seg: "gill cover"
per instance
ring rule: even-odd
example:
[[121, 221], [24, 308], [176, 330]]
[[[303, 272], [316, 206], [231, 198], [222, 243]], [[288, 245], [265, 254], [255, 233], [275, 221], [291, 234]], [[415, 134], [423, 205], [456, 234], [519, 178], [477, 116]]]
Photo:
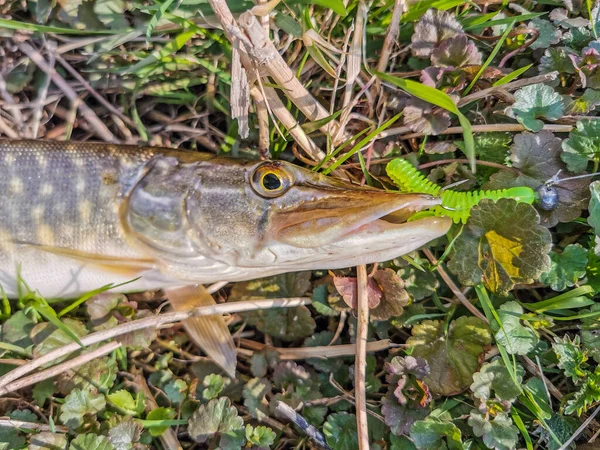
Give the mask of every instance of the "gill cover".
[[129, 239], [134, 240], [138, 247], [142, 246], [144, 250], [156, 256], [192, 257], [196, 256], [197, 252], [189, 235], [189, 226], [186, 207], [187, 199], [196, 185], [195, 171], [199, 163], [182, 163], [176, 157], [166, 156], [159, 156], [152, 160], [144, 169], [139, 180], [130, 190], [121, 206], [121, 222]]

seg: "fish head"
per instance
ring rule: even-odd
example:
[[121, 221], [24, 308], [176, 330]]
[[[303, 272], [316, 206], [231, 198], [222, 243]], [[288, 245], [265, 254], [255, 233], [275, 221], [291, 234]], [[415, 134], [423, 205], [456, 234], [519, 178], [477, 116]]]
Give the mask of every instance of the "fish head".
[[[135, 223], [134, 232], [149, 244], [161, 250], [160, 257], [169, 259], [171, 267], [188, 267], [191, 278], [204, 282], [215, 280], [236, 281], [287, 272], [321, 269], [333, 269], [389, 260], [415, 250], [449, 231], [452, 221], [445, 217], [425, 217], [412, 221], [407, 221], [414, 213], [442, 204], [439, 198], [423, 194], [400, 194], [357, 185], [305, 169], [284, 161], [240, 162], [217, 158], [193, 164], [176, 164], [159, 177], [164, 181], [151, 180], [134, 188], [129, 205], [130, 224]], [[154, 208], [146, 195], [149, 188], [161, 194]], [[154, 222], [160, 221], [160, 217], [169, 217], [165, 222], [175, 224], [157, 232]]]

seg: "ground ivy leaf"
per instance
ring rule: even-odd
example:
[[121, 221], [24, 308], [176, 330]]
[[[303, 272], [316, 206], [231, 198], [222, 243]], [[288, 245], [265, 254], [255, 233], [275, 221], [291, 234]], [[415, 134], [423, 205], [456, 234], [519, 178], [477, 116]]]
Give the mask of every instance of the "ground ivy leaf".
[[596, 119], [584, 119], [576, 123], [576, 127], [569, 134], [569, 138], [564, 140], [562, 144], [563, 151], [562, 159], [567, 165], [568, 170], [575, 173], [580, 173], [585, 171], [589, 161], [593, 161], [597, 168], [600, 163], [600, 145], [599, 141], [600, 131], [600, 120]]
[[[62, 330], [57, 328], [49, 322], [44, 322], [36, 325], [31, 332], [31, 336], [35, 345], [33, 352], [35, 357], [40, 357], [55, 349], [74, 342], [73, 338]], [[79, 337], [83, 336], [88, 333], [85, 324], [80, 321], [68, 318], [60, 319], [69, 329]], [[69, 355], [59, 358], [52, 362], [53, 365], [62, 362]]]
[[515, 449], [518, 439], [518, 430], [507, 413], [499, 413], [491, 420], [476, 410], [473, 410], [469, 416], [468, 423], [473, 429], [475, 435], [482, 438], [486, 446], [491, 449], [502, 450], [510, 450]]
[[478, 370], [484, 347], [491, 344], [492, 337], [489, 327], [479, 318], [465, 316], [451, 322], [447, 333], [445, 333], [443, 322], [426, 320], [412, 328], [412, 336], [407, 341], [407, 345], [413, 347], [413, 356], [425, 359], [430, 366], [430, 373], [423, 381], [428, 385], [433, 395], [454, 395], [461, 392], [471, 384], [473, 374]]
[[[501, 171], [491, 177], [490, 182], [485, 185], [485, 189], [500, 189], [518, 186], [527, 186], [536, 190], [560, 172], [562, 179], [571, 176], [566, 170], [566, 166], [560, 158], [562, 153], [561, 140], [555, 137], [551, 132], [542, 131], [538, 133], [531, 133], [525, 132], [515, 136], [510, 158], [515, 168], [519, 169], [520, 175], [507, 171]], [[569, 222], [577, 218], [586, 207], [589, 196], [589, 181], [585, 179], [562, 181], [554, 186], [558, 194], [559, 204], [553, 211], [538, 210], [542, 225], [552, 227], [559, 222]]]
[[408, 293], [404, 288], [404, 282], [394, 270], [388, 268], [378, 270], [373, 274], [373, 279], [377, 284], [382, 292], [382, 297], [378, 306], [371, 310], [370, 314], [373, 320], [387, 320], [392, 317], [399, 316], [402, 314], [404, 306], [408, 304], [410, 299]]
[[252, 378], [245, 384], [243, 388], [244, 406], [246, 406], [252, 416], [257, 419], [262, 420], [269, 416], [267, 410], [268, 402], [266, 399], [267, 394], [271, 395], [272, 391], [272, 386], [270, 381], [265, 378]]
[[582, 115], [587, 114], [595, 109], [600, 103], [600, 90], [586, 89], [584, 93], [578, 98], [573, 99], [567, 96], [563, 97], [563, 101], [565, 102], [565, 115]]
[[433, 50], [431, 57], [432, 65], [442, 67], [460, 67], [472, 65], [481, 65], [482, 59], [481, 54], [474, 43], [464, 34], [460, 34], [444, 40]]
[[530, 48], [534, 49], [541, 48], [547, 48], [555, 44], [559, 43], [562, 34], [549, 20], [538, 18], [534, 18], [528, 25], [528, 27], [538, 30], [539, 34], [536, 40], [531, 44]]
[[421, 57], [429, 57], [434, 49], [444, 40], [456, 35], [462, 33], [462, 27], [455, 18], [454, 16], [447, 12], [434, 9], [429, 9], [420, 19], [416, 25], [411, 40], [412, 43], [411, 48], [414, 55]]
[[[581, 339], [585, 348], [586, 348], [590, 357], [593, 358], [596, 363], [600, 363], [600, 326], [596, 318], [581, 319], [583, 324], [581, 334]], [[581, 313], [590, 312], [596, 312], [600, 311], [600, 304], [593, 304], [589, 310], [582, 310]]]
[[354, 449], [358, 448], [358, 438], [355, 415], [344, 412], [334, 413], [329, 415], [323, 427], [323, 432], [325, 436], [327, 444], [334, 450], [341, 450]]
[[339, 312], [332, 308], [329, 304], [328, 300], [329, 292], [327, 282], [322, 284], [314, 287], [312, 296], [311, 297], [312, 302], [312, 306], [319, 314], [327, 316], [338, 316]]
[[553, 252], [550, 254], [551, 262], [550, 270], [541, 274], [539, 279], [541, 283], [548, 284], [555, 291], [561, 291], [576, 284], [581, 277], [585, 276], [588, 259], [587, 257], [588, 251], [579, 244], [571, 244], [564, 248], [562, 253]]
[[403, 111], [403, 119], [404, 125], [410, 128], [414, 132], [423, 133], [429, 135], [437, 135], [443, 133], [450, 126], [451, 122], [450, 115], [447, 110], [437, 107], [432, 104], [416, 98], [411, 98], [407, 103]]
[[575, 73], [575, 68], [569, 56], [572, 55], [577, 55], [576, 51], [567, 47], [553, 47], [546, 49], [544, 56], [541, 57], [538, 69], [540, 73], [548, 73], [553, 71], [557, 71], [564, 74], [571, 74]]
[[514, 93], [515, 101], [512, 106], [512, 110], [519, 122], [527, 129], [533, 131], [541, 131], [544, 124], [539, 118], [544, 118], [548, 120], [558, 120], [563, 116], [564, 108], [561, 96], [554, 91], [552, 87], [539, 83], [523, 87]]
[[132, 394], [128, 390], [122, 389], [107, 395], [107, 398], [112, 404], [126, 412], [129, 415], [138, 415], [143, 411], [144, 407], [143, 395], [139, 394], [134, 398]]
[[13, 314], [2, 324], [1, 333], [1, 341], [12, 344], [20, 347], [26, 349], [32, 346], [33, 342], [30, 337], [30, 334], [35, 324], [23, 311], [18, 311]]
[[460, 429], [453, 423], [449, 421], [443, 420], [437, 417], [429, 416], [427, 419], [418, 421], [414, 424], [410, 432], [410, 436], [418, 450], [435, 450], [446, 449], [455, 450], [463, 450], [464, 446], [462, 442], [462, 437]]
[[524, 203], [518, 203], [511, 199], [501, 199], [497, 202], [483, 200], [471, 210], [471, 214], [463, 232], [456, 241], [452, 259], [448, 265], [449, 269], [458, 276], [459, 280], [465, 285], [474, 286], [483, 280], [489, 290], [498, 294], [506, 294], [517, 283], [532, 283], [539, 275], [550, 267], [548, 253], [551, 247], [551, 233], [544, 227], [539, 225], [539, 216], [531, 205]]
[[210, 374], [205, 377], [202, 383], [205, 388], [202, 393], [202, 397], [207, 400], [210, 400], [218, 397], [225, 385], [225, 379], [221, 375], [217, 374]]
[[181, 403], [186, 397], [188, 389], [188, 385], [184, 380], [180, 379], [173, 379], [166, 383], [163, 389], [165, 393], [169, 399], [172, 403], [177, 404]]
[[397, 273], [404, 283], [407, 293], [416, 301], [429, 297], [439, 288], [439, 282], [434, 273], [427, 271], [422, 271], [417, 269], [411, 265], [400, 269]]
[[67, 394], [76, 388], [87, 390], [91, 390], [95, 389], [102, 390], [107, 390], [112, 387], [116, 379], [117, 365], [115, 360], [108, 357], [94, 359], [93, 360], [73, 370], [60, 374], [57, 378], [57, 386], [61, 393]]
[[595, 181], [590, 184], [589, 188], [591, 193], [591, 196], [588, 208], [589, 214], [587, 221], [589, 225], [593, 228], [596, 235], [600, 235], [600, 181]]
[[238, 431], [243, 429], [243, 419], [239, 416], [236, 408], [231, 405], [231, 401], [225, 397], [211, 400], [208, 404], [201, 405], [194, 413], [189, 421], [188, 433], [196, 442], [203, 443], [211, 439], [217, 434], [222, 435], [229, 435], [234, 438]]
[[[66, 449], [68, 442], [67, 438], [65, 434], [55, 433], [44, 431], [30, 437], [29, 444], [26, 450], [47, 450]], [[97, 447], [84, 447], [88, 450], [97, 450]], [[73, 447], [69, 447], [70, 450]]]
[[502, 324], [495, 334], [495, 338], [498, 344], [504, 346], [506, 350], [509, 354], [524, 355], [531, 351], [537, 345], [539, 341], [538, 337], [532, 329], [521, 324], [519, 316], [523, 313], [523, 309], [516, 301], [509, 301], [500, 306], [498, 310], [498, 315]]
[[142, 426], [131, 417], [129, 416], [123, 418], [115, 425], [110, 428], [108, 432], [108, 436], [111, 443], [115, 448], [115, 450], [129, 450], [134, 448], [134, 444], [139, 442], [142, 430]]
[[572, 340], [567, 334], [561, 337], [555, 337], [552, 344], [552, 348], [558, 359], [558, 367], [564, 371], [565, 376], [570, 377], [575, 384], [587, 375], [587, 362], [588, 358], [587, 353], [581, 347], [580, 338], [577, 334]]
[[[166, 420], [173, 419], [177, 416], [177, 412], [171, 408], [159, 407], [149, 411], [146, 417], [146, 420]], [[150, 434], [155, 437], [162, 435], [170, 426], [165, 426], [163, 427], [154, 427], [150, 428]]]
[[81, 434], [72, 440], [69, 446], [69, 450], [115, 450], [115, 448], [110, 441], [108, 437], [91, 433]]
[[[558, 414], [553, 414], [550, 418], [546, 420], [546, 424], [552, 433], [558, 438], [558, 443], [545, 427], [540, 427], [541, 431], [541, 438], [543, 443], [547, 445], [543, 448], [550, 450], [565, 450], [563, 443], [570, 439], [580, 424], [580, 423], [576, 418], [568, 417]], [[574, 441], [567, 449], [575, 449], [577, 446]]]
[[483, 364], [479, 372], [473, 375], [473, 382], [470, 387], [474, 396], [484, 402], [491, 399], [494, 396], [501, 400], [507, 401], [513, 403], [522, 391], [520, 383], [522, 382], [524, 372], [521, 366], [517, 366], [517, 385], [513, 380], [508, 370], [505, 366], [501, 358], [497, 358], [491, 362]]
[[106, 406], [106, 402], [104, 395], [80, 389], [74, 389], [70, 394], [66, 396], [65, 401], [61, 408], [60, 421], [71, 428], [75, 429], [83, 424], [86, 415], [94, 415], [103, 410]]
[[56, 391], [53, 379], [46, 379], [36, 384], [33, 389], [32, 394], [33, 398], [38, 406], [43, 407], [46, 401], [53, 396]]
[[408, 437], [404, 436], [400, 436], [390, 435], [390, 443], [391, 445], [390, 450], [417, 450], [417, 448], [414, 444]]
[[[274, 308], [241, 314], [247, 321], [261, 331], [274, 337], [286, 340], [293, 340], [307, 337], [313, 334], [317, 324], [312, 317], [309, 309], [305, 305], [293, 308]], [[303, 272], [299, 273], [289, 273], [247, 282], [235, 283], [229, 299], [235, 301], [244, 300], [252, 300], [268, 298], [300, 297], [305, 295], [311, 288], [310, 278], [311, 272]]]
[[257, 426], [256, 428], [249, 424], [247, 424], [245, 428], [245, 432], [246, 440], [253, 445], [257, 446], [261, 448], [270, 448], [273, 444], [275, 442], [276, 434], [271, 428], [264, 426]]
[[392, 433], [396, 435], [400, 435], [407, 434], [410, 430], [412, 426], [416, 421], [424, 419], [430, 412], [430, 408], [420, 407], [415, 407], [413, 403], [403, 405], [399, 403], [397, 397], [391, 392], [384, 397], [381, 411], [384, 417], [385, 424], [389, 427]]

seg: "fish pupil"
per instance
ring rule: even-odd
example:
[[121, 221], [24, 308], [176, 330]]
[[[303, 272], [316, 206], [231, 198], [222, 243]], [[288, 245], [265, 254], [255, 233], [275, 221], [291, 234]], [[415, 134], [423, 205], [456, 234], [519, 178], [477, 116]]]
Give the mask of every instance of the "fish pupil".
[[280, 188], [281, 186], [281, 181], [278, 176], [272, 173], [267, 173], [263, 178], [263, 185], [265, 189], [270, 190], [276, 190]]

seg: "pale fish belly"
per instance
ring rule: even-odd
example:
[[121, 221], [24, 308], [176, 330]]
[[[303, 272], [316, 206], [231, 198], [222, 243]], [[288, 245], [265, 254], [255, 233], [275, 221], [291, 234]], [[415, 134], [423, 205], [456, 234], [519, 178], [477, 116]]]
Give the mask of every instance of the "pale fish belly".
[[[57, 247], [110, 257], [139, 259], [145, 257], [127, 244], [119, 222], [118, 208], [123, 195], [138, 178], [140, 171], [153, 154], [151, 149], [124, 151], [111, 147], [94, 148], [92, 144], [83, 143], [13, 142], [0, 140], [0, 190], [3, 194], [0, 204], [0, 285], [10, 297], [17, 295], [18, 272], [30, 288], [49, 298], [77, 296], [110, 283], [123, 283], [139, 276], [105, 269], [99, 266], [41, 250], [37, 246]], [[148, 270], [139, 281], [122, 286], [119, 291], [135, 291], [165, 287], [178, 283], [164, 279], [158, 271]]]

